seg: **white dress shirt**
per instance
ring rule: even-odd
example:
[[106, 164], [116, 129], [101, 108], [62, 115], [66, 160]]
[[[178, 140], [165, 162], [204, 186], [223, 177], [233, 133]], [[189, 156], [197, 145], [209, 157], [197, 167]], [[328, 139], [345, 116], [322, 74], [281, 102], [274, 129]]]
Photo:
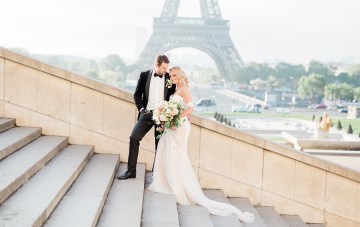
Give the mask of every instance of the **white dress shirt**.
[[164, 74], [162, 78], [156, 77], [154, 77], [155, 70], [153, 70], [152, 75], [151, 81], [150, 82], [149, 95], [148, 99], [147, 110], [154, 110], [164, 99], [164, 88], [165, 76]]

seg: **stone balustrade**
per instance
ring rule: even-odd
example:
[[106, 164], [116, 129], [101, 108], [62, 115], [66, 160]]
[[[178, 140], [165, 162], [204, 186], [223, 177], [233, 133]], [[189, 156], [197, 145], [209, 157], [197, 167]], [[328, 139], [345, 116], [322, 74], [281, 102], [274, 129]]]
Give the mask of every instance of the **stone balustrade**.
[[[300, 215], [303, 220], [309, 223], [324, 223], [328, 226], [360, 226], [360, 174], [356, 172], [282, 145], [274, 143], [208, 119], [193, 115], [191, 119], [192, 127], [189, 143], [189, 156], [203, 188], [221, 188], [228, 196], [249, 198], [254, 205], [273, 206], [279, 213]], [[132, 94], [94, 80], [71, 73], [30, 58], [0, 48], [0, 116], [17, 118], [16, 125], [42, 127], [44, 134], [67, 136], [70, 143], [94, 145], [96, 153], [110, 153], [119, 154], [123, 162], [127, 162], [129, 136], [137, 116], [137, 110], [134, 104]], [[141, 143], [139, 161], [146, 163], [146, 168], [151, 170], [154, 154], [154, 136], [150, 132]]]

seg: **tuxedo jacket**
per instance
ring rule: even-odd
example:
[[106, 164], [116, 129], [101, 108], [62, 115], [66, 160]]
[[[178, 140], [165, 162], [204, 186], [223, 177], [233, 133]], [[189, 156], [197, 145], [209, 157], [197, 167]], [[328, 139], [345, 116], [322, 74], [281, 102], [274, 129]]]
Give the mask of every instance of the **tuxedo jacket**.
[[[135, 91], [134, 95], [134, 99], [138, 112], [141, 108], [145, 108], [146, 109], [148, 102], [149, 92], [151, 79], [152, 79], [153, 70], [148, 70], [150, 71], [141, 72]], [[167, 102], [168, 101], [171, 95], [175, 92], [176, 86], [174, 85], [170, 88], [169, 89], [166, 85], [166, 81], [170, 78], [168, 73], [165, 74], [164, 87], [164, 98]], [[138, 119], [140, 115], [140, 113], [139, 112]]]

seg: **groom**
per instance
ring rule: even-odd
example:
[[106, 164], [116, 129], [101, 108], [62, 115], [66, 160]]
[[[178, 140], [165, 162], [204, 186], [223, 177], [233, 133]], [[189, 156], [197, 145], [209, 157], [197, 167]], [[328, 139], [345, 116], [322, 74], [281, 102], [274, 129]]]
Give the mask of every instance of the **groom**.
[[[136, 167], [139, 149], [140, 142], [146, 134], [155, 124], [152, 118], [152, 114], [157, 104], [162, 102], [164, 100], [168, 101], [170, 97], [175, 91], [175, 85], [170, 88], [166, 87], [166, 82], [169, 78], [169, 74], [167, 72], [169, 61], [166, 55], [158, 55], [155, 59], [154, 68], [148, 71], [141, 73], [137, 85], [134, 95], [134, 99], [137, 109], [139, 110], [138, 119], [134, 127], [130, 137], [128, 163], [128, 169], [123, 175], [117, 176], [117, 179], [122, 180], [130, 178], [136, 178]], [[159, 141], [156, 137], [158, 133], [155, 129], [155, 151]]]

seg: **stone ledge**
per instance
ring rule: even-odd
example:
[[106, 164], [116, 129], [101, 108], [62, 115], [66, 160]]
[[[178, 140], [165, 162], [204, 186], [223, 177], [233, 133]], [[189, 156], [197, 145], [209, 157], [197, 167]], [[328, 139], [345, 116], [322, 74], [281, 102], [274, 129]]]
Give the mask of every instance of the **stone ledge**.
[[23, 56], [0, 47], [0, 56], [5, 58], [6, 60], [10, 60], [21, 64], [35, 69], [52, 75], [61, 78], [93, 89], [112, 96], [134, 103], [133, 99], [133, 95], [129, 92], [125, 91], [99, 81], [79, 75], [56, 67], [39, 61], [30, 57]]
[[202, 118], [197, 115], [192, 115], [191, 123], [210, 130], [230, 137], [250, 144], [264, 149], [290, 158], [299, 161], [319, 168], [333, 173], [356, 181], [360, 183], [360, 173], [345, 167], [331, 163], [314, 156], [302, 151], [299, 151], [290, 147], [288, 147], [282, 144], [278, 144], [270, 141], [268, 141], [256, 136], [240, 130], [217, 122], [213, 120]]
[[[204, 128], [224, 135], [234, 139], [239, 140], [252, 145], [296, 160], [319, 168], [350, 179], [360, 182], [360, 173], [332, 163], [320, 159], [316, 157], [283, 145], [274, 143], [248, 133], [217, 122], [213, 120], [203, 118], [193, 113], [191, 121], [193, 125], [197, 125]], [[78, 84], [132, 103], [134, 103], [133, 99], [133, 95], [129, 92], [119, 89], [98, 81], [75, 74], [28, 57], [20, 55], [0, 47], [0, 56], [6, 60], [13, 61], [18, 63], [55, 76]]]

